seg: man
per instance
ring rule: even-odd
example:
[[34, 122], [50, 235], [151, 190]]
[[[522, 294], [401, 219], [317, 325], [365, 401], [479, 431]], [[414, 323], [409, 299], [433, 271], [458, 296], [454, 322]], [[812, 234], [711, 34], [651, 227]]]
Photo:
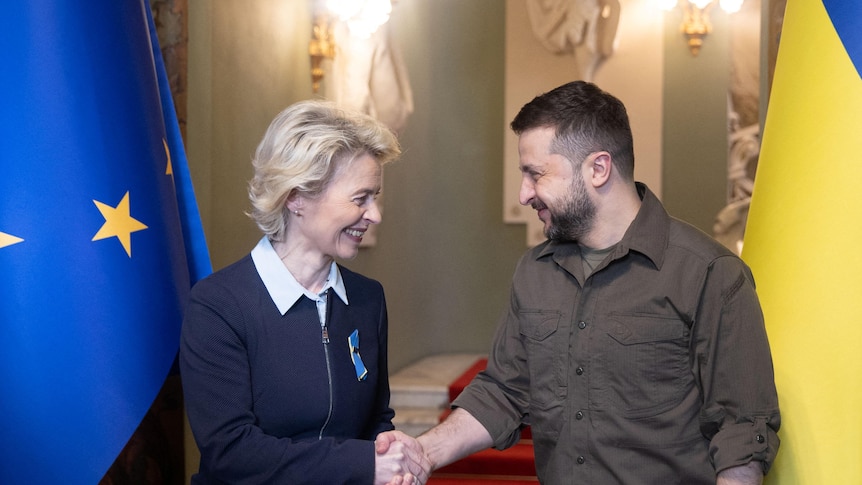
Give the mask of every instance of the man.
[[624, 104], [592, 84], [578, 80], [555, 89], [526, 104], [511, 124], [518, 136], [521, 176], [520, 203], [535, 208], [549, 240], [528, 251], [518, 264], [512, 281], [510, 305], [496, 332], [487, 366], [452, 404], [455, 409], [447, 420], [418, 438], [435, 469], [487, 447], [503, 449], [519, 441], [521, 427], [531, 425], [538, 477], [543, 484], [760, 484], [780, 445], [776, 434], [780, 421], [770, 351], [751, 273], [741, 260], [699, 230], [668, 216], [658, 199], [645, 185], [634, 182], [633, 140]]

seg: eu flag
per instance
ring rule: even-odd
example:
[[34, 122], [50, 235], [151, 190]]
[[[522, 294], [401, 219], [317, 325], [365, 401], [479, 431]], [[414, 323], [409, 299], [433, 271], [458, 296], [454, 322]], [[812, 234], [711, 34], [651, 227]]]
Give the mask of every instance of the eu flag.
[[0, 483], [98, 483], [141, 421], [168, 375], [177, 353], [182, 311], [191, 284], [211, 270], [177, 124], [146, 0], [93, 0], [85, 4], [64, 0], [31, 0], [6, 3], [0, 18], [0, 113], [0, 380]]

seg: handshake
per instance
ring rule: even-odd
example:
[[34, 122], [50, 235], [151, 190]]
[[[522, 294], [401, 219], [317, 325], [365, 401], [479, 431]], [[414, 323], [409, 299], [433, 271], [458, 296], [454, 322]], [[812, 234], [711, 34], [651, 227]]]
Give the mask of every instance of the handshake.
[[469, 413], [462, 408], [456, 408], [445, 421], [415, 439], [399, 431], [390, 431], [379, 434], [375, 442], [375, 472], [374, 485], [421, 485], [427, 482], [432, 470], [445, 466], [459, 459], [492, 446], [493, 440], [485, 427]]
[[432, 470], [432, 464], [425, 452], [420, 442], [416, 439], [399, 431], [390, 431], [379, 434], [375, 442], [375, 470], [374, 485], [422, 485], [427, 481]]

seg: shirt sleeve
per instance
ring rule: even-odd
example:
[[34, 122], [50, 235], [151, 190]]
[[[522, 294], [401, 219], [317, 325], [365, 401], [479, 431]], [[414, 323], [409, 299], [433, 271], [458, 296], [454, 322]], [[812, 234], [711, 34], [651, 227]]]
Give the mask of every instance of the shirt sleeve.
[[526, 364], [526, 353], [519, 335], [518, 314], [513, 290], [509, 307], [496, 330], [486, 369], [478, 374], [473, 380], [453, 402], [452, 407], [460, 407], [466, 410], [484, 426], [494, 441], [493, 447], [501, 450], [511, 447], [520, 440], [520, 428], [527, 414], [529, 399], [529, 374]]
[[201, 452], [201, 473], [207, 476], [202, 482], [247, 483], [372, 483], [374, 474], [374, 449], [372, 441], [351, 439], [341, 440], [330, 438], [308, 441], [299, 441], [267, 435], [256, 423], [253, 407], [249, 365], [243, 327], [244, 311], [227, 288], [204, 281], [194, 288], [186, 311], [181, 336], [180, 365], [189, 422]]
[[696, 369], [703, 395], [703, 405], [700, 416], [701, 431], [710, 441], [709, 453], [716, 472], [755, 461], [761, 462], [766, 473], [774, 460], [779, 446], [777, 431], [781, 423], [771, 355], [761, 309], [750, 270], [736, 257], [724, 256], [716, 259], [709, 268], [695, 325]]

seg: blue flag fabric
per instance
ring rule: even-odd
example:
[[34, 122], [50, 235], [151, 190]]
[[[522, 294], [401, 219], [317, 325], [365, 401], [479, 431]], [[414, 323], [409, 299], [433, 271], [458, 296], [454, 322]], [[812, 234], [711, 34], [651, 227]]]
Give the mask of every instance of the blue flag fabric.
[[204, 232], [198, 209], [181, 133], [171, 92], [167, 73], [159, 46], [157, 34], [151, 11], [148, 7], [146, 11], [150, 35], [150, 39], [157, 74], [160, 103], [164, 118], [167, 145], [169, 149], [169, 155], [173, 158], [172, 167], [179, 209], [186, 256], [192, 284], [213, 272], [204, 236]]
[[6, 4], [0, 20], [0, 98], [0, 323], [0, 457], [0, 483], [98, 483], [122, 449], [154, 400], [176, 358], [183, 307], [191, 284], [211, 271], [182, 145], [146, 0], [93, 0], [85, 6], [64, 0], [31, 0]]
[[845, 50], [857, 72], [862, 73], [862, 30], [859, 23], [862, 18], [862, 2], [850, 0], [823, 0], [823, 5], [836, 32]]

